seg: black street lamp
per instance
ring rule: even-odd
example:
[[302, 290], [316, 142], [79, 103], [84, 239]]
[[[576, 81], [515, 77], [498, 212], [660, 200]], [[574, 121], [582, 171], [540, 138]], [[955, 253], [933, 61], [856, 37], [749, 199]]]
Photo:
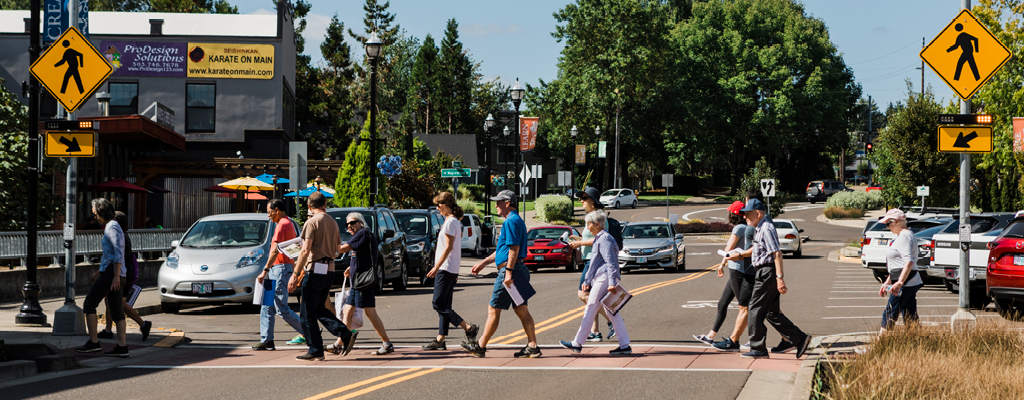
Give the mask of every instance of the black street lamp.
[[[492, 167], [489, 155], [491, 148], [490, 142], [491, 138], [490, 131], [495, 124], [495, 120], [490, 112], [484, 122], [485, 134], [485, 145], [484, 160], [487, 167], [487, 173], [485, 176], [485, 189], [486, 197], [491, 197], [491, 179], [490, 175]], [[490, 200], [485, 201], [485, 215], [491, 215], [489, 210]]]
[[[515, 108], [515, 123], [517, 140], [515, 156], [514, 173], [518, 175], [519, 165], [519, 160], [522, 154], [521, 150], [522, 146], [522, 135], [520, 131], [520, 126], [519, 119], [520, 115], [519, 111], [521, 102], [524, 96], [525, 90], [521, 86], [517, 77], [517, 79], [514, 85], [510, 90], [510, 95]], [[518, 198], [522, 198], [521, 187], [516, 193]]]
[[[597, 179], [598, 185], [603, 184], [602, 177], [603, 179], [603, 171], [605, 167], [605, 157], [600, 157], [600, 143], [598, 143], [598, 147], [597, 152], [598, 158], [601, 158], [602, 161], [601, 166], [598, 170], [598, 175]], [[595, 128], [595, 136], [599, 141], [601, 137], [601, 130], [599, 126]]]
[[504, 163], [505, 169], [503, 179], [506, 180], [506, 185], [504, 185], [507, 189], [508, 181], [513, 181], [508, 175], [509, 170], [508, 166], [509, 164], [508, 162], [511, 155], [510, 147], [508, 141], [510, 133], [508, 126], [503, 127], [503, 135], [505, 138], [504, 142], [506, 150], [506, 160]]
[[571, 150], [572, 157], [571, 158], [571, 169], [569, 187], [570, 185], [570, 191], [569, 195], [571, 203], [573, 200], [574, 193], [573, 190], [575, 187], [575, 181], [574, 183], [576, 164], [576, 139], [578, 132], [577, 128], [574, 124], [570, 131], [573, 142]]
[[376, 156], [376, 146], [377, 142], [376, 129], [377, 71], [377, 65], [379, 57], [382, 51], [383, 44], [376, 33], [377, 32], [373, 32], [367, 41], [364, 46], [366, 54], [371, 65], [371, 73], [370, 108], [369, 112], [370, 124], [370, 156], [368, 161], [370, 165], [368, 171], [370, 179], [369, 192], [369, 206], [372, 207], [376, 202], [377, 191]]

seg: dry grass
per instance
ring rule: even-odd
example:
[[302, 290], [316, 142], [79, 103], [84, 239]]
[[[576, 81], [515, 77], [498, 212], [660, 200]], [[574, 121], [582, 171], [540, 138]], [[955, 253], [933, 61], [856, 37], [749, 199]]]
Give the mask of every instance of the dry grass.
[[861, 218], [864, 214], [863, 210], [854, 208], [829, 207], [824, 209], [824, 214], [826, 218], [833, 219], [846, 219]]
[[834, 399], [1010, 399], [1024, 397], [1024, 365], [1024, 334], [1004, 321], [990, 323], [979, 323], [973, 330], [953, 333], [948, 328], [924, 327], [916, 324], [906, 327], [901, 326], [876, 340], [867, 353], [857, 357], [853, 362], [823, 368], [822, 374], [827, 387], [824, 393], [818, 393], [817, 398]]

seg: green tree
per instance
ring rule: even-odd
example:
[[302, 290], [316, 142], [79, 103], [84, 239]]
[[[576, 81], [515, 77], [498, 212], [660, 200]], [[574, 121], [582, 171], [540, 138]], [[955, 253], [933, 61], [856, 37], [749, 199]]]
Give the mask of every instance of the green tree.
[[479, 124], [474, 123], [471, 112], [471, 106], [473, 101], [472, 92], [475, 81], [473, 71], [473, 65], [459, 40], [458, 24], [454, 19], [450, 19], [447, 23], [444, 37], [440, 45], [438, 63], [438, 94], [441, 101], [436, 125], [438, 133], [457, 134], [476, 133], [475, 129]]
[[28, 118], [27, 107], [18, 101], [17, 96], [6, 89], [3, 85], [4, 80], [0, 77], [0, 150], [0, 187], [4, 188], [0, 193], [0, 230], [6, 231], [23, 230], [27, 228], [27, 212], [37, 212], [38, 228], [44, 228], [63, 214], [63, 199], [53, 195], [53, 175], [63, 163], [54, 158], [44, 158], [43, 169], [40, 174], [38, 190], [38, 201], [32, 211], [26, 200], [28, 196], [27, 185], [29, 176], [28, 165]]
[[432, 178], [422, 167], [422, 163], [415, 160], [403, 159], [401, 174], [388, 178], [387, 188], [391, 206], [399, 209], [424, 208], [430, 206], [433, 198], [437, 193]]
[[417, 53], [412, 72], [413, 89], [410, 93], [410, 102], [416, 117], [416, 130], [421, 133], [431, 134], [436, 133], [437, 110], [439, 109], [441, 100], [439, 90], [440, 73], [438, 63], [438, 50], [432, 36], [427, 34]]
[[[747, 192], [754, 190], [760, 190], [760, 183], [761, 179], [774, 179], [777, 188], [783, 186], [783, 183], [778, 172], [770, 167], [767, 159], [763, 157], [756, 161], [753, 167], [747, 171], [742, 180], [739, 193], [735, 196], [737, 201], [743, 201]], [[776, 196], [768, 199], [770, 217], [775, 218], [784, 213], [784, 208], [791, 199], [790, 195], [780, 190], [776, 189]]]
[[[359, 141], [351, 141], [345, 153], [342, 168], [335, 182], [335, 192], [334, 203], [339, 207], [363, 207], [372, 206], [369, 201], [369, 193], [370, 183], [369, 174], [372, 168], [373, 173], [377, 173], [376, 167], [369, 164], [370, 142], [363, 140]], [[378, 174], [378, 197], [374, 203], [386, 203], [387, 180]], [[367, 120], [360, 134], [363, 139], [370, 138], [369, 128], [370, 124]], [[379, 150], [376, 154], [385, 154]]]
[[935, 101], [933, 92], [928, 91], [923, 95], [914, 92], [908, 81], [907, 86], [908, 99], [906, 105], [897, 105], [888, 118], [888, 125], [880, 133], [874, 143], [875, 147], [869, 158], [876, 166], [875, 181], [885, 186], [882, 194], [889, 207], [916, 205], [920, 201], [916, 196], [916, 186], [926, 185], [930, 187], [929, 205], [940, 207], [957, 205], [958, 192], [958, 173], [957, 156], [938, 152], [935, 127], [938, 116], [944, 109]]
[[355, 77], [355, 70], [351, 58], [351, 48], [344, 38], [344, 26], [335, 15], [332, 19], [320, 48], [326, 64], [321, 68], [310, 69], [308, 73], [317, 78], [316, 82], [305, 82], [313, 86], [308, 98], [309, 113], [308, 117], [314, 122], [317, 129], [308, 132], [306, 140], [314, 143], [323, 157], [334, 157], [340, 155], [340, 149], [346, 146], [351, 139], [351, 133], [357, 126], [351, 122], [354, 112], [352, 90]]
[[674, 68], [680, 75], [674, 95], [680, 107], [671, 143], [679, 143], [671, 148], [686, 157], [711, 162], [725, 162], [732, 175], [732, 188], [739, 187], [739, 178], [753, 160], [766, 156], [770, 164], [779, 164], [782, 158], [804, 159], [804, 163], [813, 162], [822, 148], [841, 147], [845, 142], [853, 105], [860, 97], [861, 88], [853, 81], [853, 74], [832, 42], [823, 21], [807, 15], [802, 5], [793, 0], [719, 0], [693, 4], [691, 17], [678, 24], [671, 37], [680, 57]]
[[150, 0], [150, 8], [145, 11], [156, 12], [200, 13], [237, 14], [238, 10], [236, 6], [231, 6], [227, 0]]

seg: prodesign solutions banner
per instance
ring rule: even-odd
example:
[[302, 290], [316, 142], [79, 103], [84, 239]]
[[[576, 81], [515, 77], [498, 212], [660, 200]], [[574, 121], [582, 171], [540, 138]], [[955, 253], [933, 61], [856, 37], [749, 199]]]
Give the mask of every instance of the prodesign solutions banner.
[[188, 43], [187, 70], [187, 77], [262, 79], [271, 79], [274, 75], [274, 45], [250, 44], [203, 43]]
[[520, 117], [520, 150], [523, 152], [534, 150], [536, 143], [536, 139], [539, 123], [539, 117]]
[[145, 76], [186, 77], [186, 43], [180, 42], [146, 42], [124, 41], [103, 41], [98, 48], [114, 69], [113, 76]]

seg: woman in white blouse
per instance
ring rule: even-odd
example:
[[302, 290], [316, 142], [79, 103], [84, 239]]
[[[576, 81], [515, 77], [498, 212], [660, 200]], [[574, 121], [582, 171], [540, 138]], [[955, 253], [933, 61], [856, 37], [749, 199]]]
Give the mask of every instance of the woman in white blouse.
[[888, 303], [882, 317], [880, 333], [884, 333], [891, 328], [902, 313], [905, 323], [918, 320], [916, 294], [923, 285], [923, 281], [919, 274], [916, 266], [917, 256], [917, 241], [912, 231], [907, 228], [907, 223], [905, 213], [898, 209], [890, 209], [879, 222], [886, 225], [897, 237], [890, 242], [886, 255], [886, 262], [889, 276], [879, 289], [879, 295], [883, 297], [889, 295]]

